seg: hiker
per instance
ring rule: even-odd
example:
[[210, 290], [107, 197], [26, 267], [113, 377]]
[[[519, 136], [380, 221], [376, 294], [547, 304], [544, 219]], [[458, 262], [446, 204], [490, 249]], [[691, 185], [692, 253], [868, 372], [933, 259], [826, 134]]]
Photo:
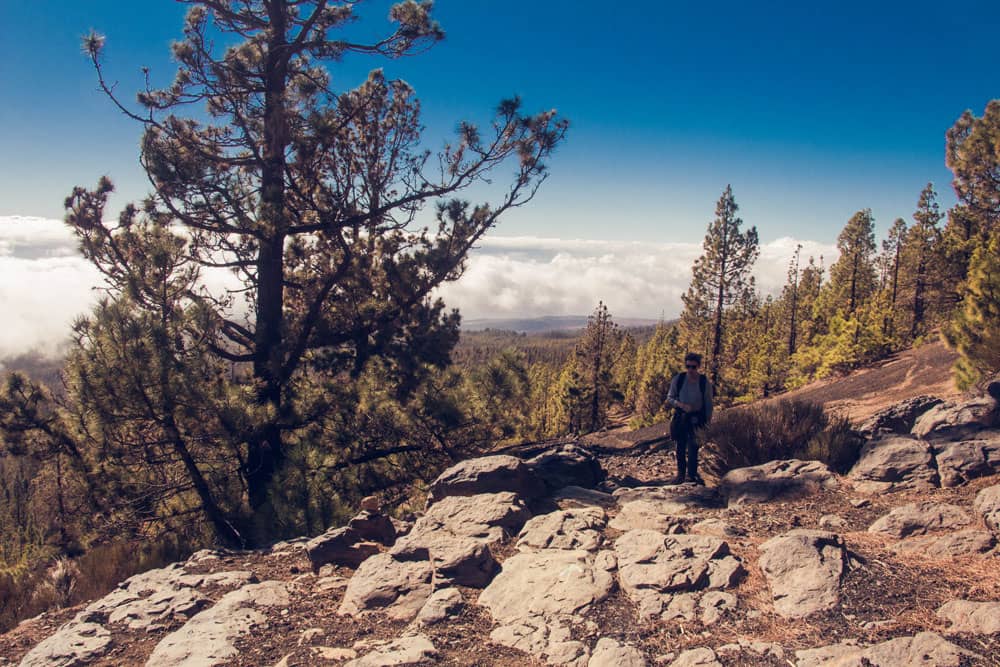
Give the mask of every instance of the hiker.
[[699, 372], [701, 361], [701, 355], [691, 352], [684, 357], [686, 371], [679, 373], [672, 379], [668, 393], [667, 404], [675, 408], [670, 428], [671, 435], [676, 443], [676, 453], [678, 472], [672, 484], [682, 484], [685, 480], [704, 486], [704, 482], [697, 472], [698, 462], [698, 432], [708, 424], [712, 416], [712, 387], [705, 376]]

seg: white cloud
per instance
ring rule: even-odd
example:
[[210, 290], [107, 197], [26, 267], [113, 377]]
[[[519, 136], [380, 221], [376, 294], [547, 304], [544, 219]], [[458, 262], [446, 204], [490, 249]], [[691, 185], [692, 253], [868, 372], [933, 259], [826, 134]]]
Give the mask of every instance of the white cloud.
[[[592, 311], [598, 300], [604, 300], [616, 317], [670, 318], [680, 313], [680, 297], [689, 284], [691, 263], [702, 251], [698, 244], [491, 236], [485, 239], [470, 257], [465, 275], [457, 282], [444, 286], [439, 292], [450, 306], [458, 307], [466, 318], [525, 317], [548, 315], [585, 315]], [[79, 255], [74, 236], [61, 222], [36, 218], [0, 217], [0, 312], [4, 312], [4, 326], [0, 328], [0, 358], [35, 350], [52, 354], [67, 339], [73, 318], [87, 311], [98, 295], [93, 288], [101, 283], [99, 273]], [[785, 237], [763, 244], [756, 271], [759, 286], [773, 292], [783, 284], [789, 260], [798, 241]], [[832, 246], [803, 240], [803, 255], [825, 255], [828, 264], [836, 256]], [[232, 278], [212, 275], [213, 287], [221, 287]]]

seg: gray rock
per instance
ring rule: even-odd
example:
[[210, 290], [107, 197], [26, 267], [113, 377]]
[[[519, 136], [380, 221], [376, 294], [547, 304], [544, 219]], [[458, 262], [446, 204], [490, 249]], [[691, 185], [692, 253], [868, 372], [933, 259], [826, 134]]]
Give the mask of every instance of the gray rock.
[[881, 433], [904, 434], [910, 433], [918, 417], [932, 408], [942, 403], [942, 399], [930, 396], [917, 396], [900, 402], [876, 413], [863, 422], [858, 428], [860, 432], [870, 436]]
[[396, 529], [390, 518], [375, 511], [364, 510], [350, 520], [348, 525], [363, 541], [374, 542], [390, 547], [396, 539]]
[[848, 568], [848, 554], [842, 538], [836, 534], [820, 531], [799, 529], [771, 539], [761, 545], [759, 564], [770, 586], [776, 613], [787, 618], [801, 618], [818, 611], [829, 609], [837, 605], [843, 576]]
[[823, 647], [795, 651], [797, 667], [832, 667], [840, 664], [840, 660], [850, 661], [861, 653], [862, 649], [855, 640], [851, 640]]
[[556, 449], [546, 451], [528, 460], [526, 464], [545, 484], [549, 490], [556, 490], [568, 486], [574, 486], [588, 488], [594, 487], [604, 479], [605, 474], [597, 460], [585, 450], [573, 444], [565, 444]]
[[606, 514], [602, 508], [590, 508], [562, 510], [535, 517], [525, 524], [520, 533], [517, 545], [520, 550], [549, 548], [562, 549], [581, 549], [587, 551], [596, 551], [601, 545], [601, 533], [607, 522]]
[[926, 412], [918, 418], [912, 430], [913, 435], [926, 440], [960, 440], [972, 437], [981, 430], [1000, 425], [997, 401], [988, 396], [961, 402], [949, 402], [938, 405]]
[[670, 663], [670, 667], [722, 667], [714, 651], [709, 648], [704, 647], [685, 651], [678, 656], [674, 661]]
[[977, 602], [961, 600], [956, 600], [945, 604], [937, 610], [937, 616], [942, 619], [951, 623], [947, 631], [950, 634], [962, 633], [977, 634], [995, 634], [1000, 633], [1000, 602]]
[[854, 465], [849, 474], [857, 490], [864, 492], [878, 492], [898, 488], [931, 488], [939, 485], [938, 473], [934, 467], [933, 452], [928, 442], [902, 436], [872, 439], [863, 446], [858, 462]]
[[942, 487], [956, 487], [978, 477], [990, 475], [1000, 472], [1000, 431], [991, 430], [978, 433], [974, 439], [951, 443], [940, 443], [935, 446], [936, 460]]
[[687, 622], [695, 621], [699, 617], [698, 608], [698, 595], [695, 593], [680, 593], [670, 596], [665, 610], [661, 613], [661, 619], [665, 621], [681, 620]]
[[417, 634], [379, 642], [362, 642], [356, 645], [355, 649], [372, 651], [370, 653], [346, 663], [345, 667], [405, 667], [432, 664], [436, 662], [439, 654], [432, 642], [425, 635]]
[[667, 535], [651, 530], [631, 530], [616, 540], [615, 549], [618, 558], [619, 576], [622, 588], [637, 604], [641, 616], [660, 615], [669, 603], [671, 594], [729, 586], [742, 570], [742, 566], [729, 552], [728, 544], [719, 538], [697, 535]]
[[614, 639], [608, 638], [601, 638], [596, 645], [589, 661], [587, 667], [647, 667], [647, 661], [641, 652], [634, 647], [621, 643]]
[[901, 506], [894, 509], [888, 514], [875, 521], [867, 530], [872, 533], [882, 533], [898, 538], [921, 535], [936, 529], [955, 529], [971, 524], [971, 518], [967, 512], [958, 506], [928, 501], [922, 501]]
[[723, 501], [716, 488], [691, 484], [681, 485], [649, 486], [631, 488], [627, 487], [616, 489], [612, 494], [619, 504], [623, 505], [627, 503], [636, 501], [667, 502], [675, 503], [678, 512], [702, 509], [715, 509], [723, 506]]
[[460, 591], [456, 588], [445, 588], [434, 592], [423, 607], [415, 619], [417, 624], [427, 626], [436, 624], [452, 618], [461, 612], [465, 605], [464, 599]]
[[915, 555], [934, 558], [949, 558], [967, 556], [972, 556], [989, 552], [996, 546], [996, 541], [991, 533], [979, 530], [964, 530], [940, 535], [931, 535], [906, 539], [893, 545], [891, 549], [897, 553]]
[[725, 614], [728, 611], [736, 609], [738, 600], [736, 596], [730, 593], [718, 591], [711, 591], [702, 596], [699, 604], [702, 610], [701, 620], [704, 625], [712, 625], [719, 621]]
[[563, 509], [594, 506], [605, 508], [613, 507], [616, 503], [615, 499], [611, 494], [596, 490], [577, 486], [567, 486], [560, 489], [553, 494], [553, 500]]
[[805, 461], [792, 459], [769, 462], [759, 465], [731, 470], [722, 479], [720, 485], [721, 493], [727, 498], [729, 506], [736, 505], [768, 502], [778, 497], [799, 496], [837, 488], [838, 484], [836, 477], [825, 464], [817, 461]]
[[936, 633], [930, 632], [922, 632], [912, 637], [900, 637], [842, 655], [834, 660], [818, 664], [834, 667], [896, 667], [914, 665], [924, 665], [936, 667], [957, 667], [967, 663], [971, 659], [981, 657], [949, 642]]
[[693, 524], [689, 528], [689, 532], [696, 534], [709, 535], [726, 539], [742, 537], [746, 536], [746, 531], [718, 518], [708, 518]]
[[1000, 484], [982, 489], [977, 495], [973, 507], [976, 512], [983, 517], [984, 522], [995, 535], [1000, 535]]
[[290, 603], [287, 583], [276, 581], [266, 581], [258, 584], [251, 584], [226, 594], [213, 606], [195, 615], [179, 629], [163, 638], [156, 646], [146, 663], [146, 667], [197, 667], [222, 664], [238, 654], [234, 642], [237, 638], [249, 634], [252, 630], [267, 628], [267, 618], [260, 608], [273, 607], [285, 607]]
[[429, 487], [428, 501], [429, 506], [447, 497], [511, 492], [528, 501], [543, 496], [546, 492], [546, 486], [532, 470], [521, 460], [511, 456], [497, 455], [466, 460], [455, 465], [441, 473]]
[[833, 514], [827, 514], [819, 518], [819, 527], [828, 530], [842, 530], [846, 528], [847, 522], [840, 516]]
[[529, 653], [553, 665], [566, 665], [572, 667], [587, 667], [589, 656], [588, 648], [582, 642], [572, 639], [570, 628], [559, 619], [533, 616], [528, 618], [516, 619], [501, 625], [491, 632], [490, 638], [494, 643]]
[[371, 557], [360, 566], [348, 584], [338, 614], [355, 616], [373, 611], [383, 611], [392, 619], [409, 621], [414, 618], [427, 601], [432, 592], [433, 568], [428, 560], [398, 560], [387, 552]]
[[671, 500], [648, 499], [650, 500], [636, 500], [624, 503], [619, 512], [609, 524], [613, 529], [624, 532], [636, 529], [648, 529], [670, 534], [682, 532], [685, 525], [693, 520], [693, 516], [687, 513], [689, 507]]
[[92, 663], [104, 655], [111, 649], [113, 642], [110, 631], [101, 624], [99, 615], [88, 612], [81, 612], [74, 619], [60, 627], [55, 633], [35, 646], [20, 662], [20, 667], [75, 667]]
[[306, 545], [306, 552], [314, 571], [318, 571], [323, 565], [330, 564], [355, 568], [367, 559], [380, 551], [379, 546], [373, 542], [363, 541], [358, 532], [349, 526], [330, 530], [310, 540]]

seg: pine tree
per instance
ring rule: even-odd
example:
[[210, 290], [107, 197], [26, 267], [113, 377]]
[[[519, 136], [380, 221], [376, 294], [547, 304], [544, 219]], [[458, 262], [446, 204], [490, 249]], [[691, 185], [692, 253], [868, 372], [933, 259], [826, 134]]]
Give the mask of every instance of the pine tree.
[[880, 258], [882, 273], [881, 289], [887, 296], [888, 307], [886, 316], [883, 321], [883, 332], [888, 339], [893, 339], [895, 335], [895, 327], [897, 319], [897, 306], [898, 302], [900, 270], [902, 253], [907, 230], [905, 221], [901, 218], [897, 218], [888, 232], [887, 237], [882, 243], [882, 254]]
[[789, 265], [787, 276], [787, 281], [782, 293], [782, 299], [787, 306], [788, 316], [788, 330], [786, 352], [789, 357], [795, 353], [799, 324], [799, 306], [800, 257], [802, 245], [798, 244]]
[[[179, 338], [195, 342], [208, 375], [225, 386], [211, 391], [230, 398], [202, 405], [206, 410], [225, 407], [200, 419], [223, 430], [253, 513], [267, 507], [269, 486], [284, 460], [287, 442], [328, 412], [323, 378], [360, 378], [371, 361], [380, 358], [402, 393], [412, 392], [429, 365], [444, 365], [457, 337], [458, 318], [431, 297], [437, 285], [460, 276], [467, 252], [503, 213], [530, 200], [545, 177], [545, 160], [565, 136], [566, 124], [550, 112], [526, 117], [518, 100], [502, 101], [488, 130], [463, 122], [457, 139], [434, 159], [420, 145], [419, 105], [411, 87], [376, 70], [355, 90], [337, 92], [324, 64], [354, 53], [395, 58], [421, 51], [443, 37], [427, 3], [407, 0], [392, 7], [393, 32], [368, 44], [350, 37], [358, 4], [284, 0], [226, 3], [209, 0], [191, 3], [181, 40], [172, 46], [179, 72], [169, 88], [139, 93], [140, 111], [128, 110], [105, 81], [100, 54], [105, 40], [95, 33], [84, 40], [103, 88], [125, 112], [144, 125], [141, 160], [154, 189], [147, 202], [125, 208], [116, 227], [104, 225], [108, 181], [91, 192], [78, 187], [68, 201], [69, 219], [87, 256], [107, 277], [112, 298], [135, 297], [129, 306], [149, 312], [190, 312]], [[200, 288], [157, 295], [141, 258], [157, 255], [166, 235], [180, 243], [181, 261], [193, 270], [230, 270], [241, 285], [231, 293], [213, 295]], [[513, 182], [495, 205], [473, 205], [450, 198], [506, 163], [513, 165]], [[421, 211], [437, 201], [434, 233], [413, 225]], [[131, 230], [144, 230], [131, 240], [139, 254], [122, 253], [122, 239]], [[188, 118], [178, 115], [200, 102], [209, 113]]]
[[[738, 209], [731, 188], [728, 184], [717, 204], [715, 220], [709, 225], [703, 244], [703, 253], [694, 264], [691, 285], [683, 297], [685, 308], [682, 318], [690, 332], [705, 330], [701, 320], [706, 314], [711, 316], [707, 338], [711, 343], [708, 367], [711, 381], [718, 386], [724, 338], [724, 310], [736, 300], [744, 296], [750, 283], [750, 273], [759, 253], [758, 235], [755, 226], [742, 231], [742, 220], [736, 216]], [[688, 341], [707, 339], [688, 333]]]
[[953, 185], [960, 202], [959, 213], [954, 220], [956, 226], [964, 228], [957, 235], [968, 241], [976, 239], [985, 243], [1000, 227], [1000, 126], [1000, 99], [988, 102], [982, 117], [978, 118], [970, 111], [966, 110], [946, 134], [946, 164], [954, 174]]
[[830, 280], [828, 284], [834, 307], [840, 310], [848, 317], [856, 311], [874, 291], [876, 282], [874, 260], [875, 247], [874, 221], [870, 209], [864, 209], [855, 213], [838, 236], [837, 245], [840, 256], [830, 269]]
[[606, 421], [607, 409], [613, 397], [614, 385], [613, 380], [615, 367], [621, 350], [622, 332], [613, 321], [606, 305], [601, 301], [594, 312], [588, 319], [588, 324], [574, 350], [577, 372], [582, 381], [580, 388], [587, 407], [582, 427], [589, 431], [596, 431], [603, 427]]
[[961, 355], [954, 369], [958, 387], [966, 389], [991, 378], [1000, 371], [1000, 231], [994, 233], [989, 243], [980, 246], [972, 256], [962, 302], [950, 322], [943, 330], [947, 343]]
[[938, 225], [943, 216], [940, 212], [932, 184], [928, 183], [921, 193], [914, 216], [914, 223], [906, 233], [905, 244], [905, 271], [912, 297], [911, 322], [909, 337], [912, 341], [925, 332], [929, 292], [940, 288], [942, 282], [937, 279], [940, 269], [940, 232]]

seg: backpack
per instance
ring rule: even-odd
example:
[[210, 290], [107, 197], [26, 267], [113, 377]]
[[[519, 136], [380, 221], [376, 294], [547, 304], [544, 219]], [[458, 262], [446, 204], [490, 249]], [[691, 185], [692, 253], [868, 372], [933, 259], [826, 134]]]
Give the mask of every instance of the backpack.
[[[699, 374], [699, 384], [702, 400], [702, 405], [699, 413], [700, 419], [700, 425], [703, 426], [706, 424], [706, 417], [707, 377], [703, 374]], [[682, 371], [677, 375], [677, 392], [679, 396], [686, 380], [687, 373]]]

